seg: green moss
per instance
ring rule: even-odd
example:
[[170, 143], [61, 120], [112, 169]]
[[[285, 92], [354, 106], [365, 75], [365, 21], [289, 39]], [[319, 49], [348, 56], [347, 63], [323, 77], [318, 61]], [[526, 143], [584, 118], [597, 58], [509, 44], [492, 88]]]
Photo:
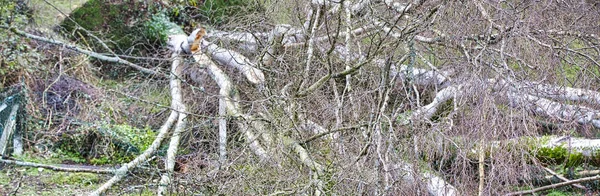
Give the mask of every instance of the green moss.
[[68, 184], [69, 185], [78, 185], [87, 186], [94, 185], [100, 182], [100, 179], [99, 179], [97, 174], [85, 173], [78, 173], [58, 172], [54, 172], [52, 175], [47, 178], [43, 178], [42, 181], [47, 184], [64, 185]]
[[[561, 190], [552, 189], [548, 191], [545, 192], [548, 193], [544, 195], [548, 196], [582, 196], [586, 194], [579, 193], [571, 190], [572, 191], [565, 191], [569, 189], [561, 188], [560, 188]], [[543, 195], [545, 194], [541, 194]]]
[[551, 148], [540, 148], [538, 152], [537, 153], [538, 158], [546, 162], [551, 161], [558, 163], [564, 162], [566, 155], [568, 152], [566, 148], [562, 147], [553, 147]]
[[176, 24], [170, 21], [170, 20], [166, 15], [161, 13], [162, 14], [157, 14], [151, 17], [151, 19], [144, 23], [144, 28], [146, 36], [153, 40], [157, 40], [162, 43], [166, 43], [168, 35], [180, 34], [184, 34], [183, 29]]
[[148, 127], [141, 129], [126, 124], [122, 124], [112, 125], [109, 124], [101, 126], [98, 130], [103, 137], [109, 138], [113, 147], [117, 148], [121, 152], [115, 152], [111, 158], [111, 160], [116, 159], [123, 159], [127, 161], [129, 160], [142, 151], [148, 148], [153, 141], [156, 135], [156, 133]]
[[412, 110], [408, 110], [402, 113], [397, 116], [396, 122], [401, 125], [406, 125], [410, 124], [410, 121], [412, 114], [413, 111]]
[[60, 164], [63, 160], [54, 156], [52, 157], [40, 157], [34, 156], [30, 154], [27, 152], [25, 152], [25, 153], [19, 156], [14, 156], [15, 159], [18, 160], [29, 162], [37, 163], [50, 164]]
[[450, 99], [439, 105], [438, 109], [431, 118], [431, 120], [435, 122], [440, 120], [441, 119], [442, 119], [449, 114], [454, 110], [454, 106], [453, 101], [455, 100]]
[[[275, 24], [291, 24], [294, 22], [290, 13], [293, 13], [293, 8], [294, 7], [290, 6], [281, 5], [276, 8], [280, 10], [281, 11], [276, 11], [272, 13], [273, 15], [272, 19]], [[262, 4], [268, 5], [264, 7], [267, 7], [272, 8], [276, 6], [271, 6], [272, 4], [272, 2], [266, 2]], [[266, 0], [268, 1], [270, 0]]]
[[240, 16], [245, 13], [249, 13], [247, 9], [251, 7], [249, 3], [251, 1], [241, 0], [206, 0], [200, 9], [205, 16], [207, 16], [209, 22], [213, 24], [220, 24], [228, 20], [230, 17], [233, 18], [233, 16]]
[[[154, 103], [160, 104], [164, 106], [169, 106], [171, 101], [170, 93], [168, 88], [153, 88], [155, 89], [150, 89], [150, 91], [143, 95], [144, 98]], [[163, 109], [158, 107], [154, 105], [148, 105], [154, 108], [159, 109]], [[151, 112], [154, 113], [159, 111], [154, 111], [156, 112]]]
[[[18, 82], [22, 71], [30, 71], [35, 69], [39, 69], [39, 66], [33, 65], [42, 56], [33, 49], [28, 44], [24, 44], [24, 38], [15, 35], [8, 30], [2, 29], [0, 32], [0, 92], [5, 92], [7, 87], [11, 86]], [[31, 10], [29, 7], [21, 5], [16, 1], [0, 0], [0, 25], [11, 26], [15, 27], [18, 29], [25, 29], [25, 27], [31, 18]]]
[[581, 165], [583, 163], [584, 157], [582, 153], [573, 153], [569, 154], [567, 161], [565, 164], [566, 167], [572, 167]]
[[133, 193], [129, 193], [122, 195], [125, 196], [152, 196], [156, 195], [156, 194], [155, 190], [149, 189], [144, 189], [137, 192]]
[[574, 86], [572, 84], [580, 77], [581, 69], [581, 67], [574, 65], [569, 65], [565, 60], [561, 61], [562, 66], [559, 67], [561, 68], [556, 70], [561, 73], [559, 73], [560, 76], [561, 74], [564, 78], [563, 82], [568, 85], [570, 86]]
[[141, 152], [149, 147], [155, 138], [156, 132], [147, 127], [142, 129], [125, 124], [102, 124], [97, 127], [93, 126], [79, 129], [79, 133], [68, 135], [65, 134], [61, 140], [57, 142], [55, 151], [62, 160], [66, 159], [78, 163], [106, 164], [113, 163], [120, 163], [130, 161]]
[[147, 2], [133, 1], [111, 2], [100, 0], [90, 0], [83, 5], [72, 12], [69, 17], [75, 21], [65, 20], [61, 23], [61, 27], [66, 30], [66, 35], [72, 35], [71, 39], [82, 41], [82, 43], [96, 51], [106, 51], [97, 40], [92, 38], [84, 31], [79, 28], [83, 28], [92, 32], [97, 36], [104, 40], [111, 40], [109, 41], [104, 41], [112, 50], [116, 51], [129, 50], [134, 53], [142, 52], [140, 48], [145, 47], [138, 47], [132, 48], [135, 44], [144, 43], [151, 43], [155, 40], [148, 40], [152, 38], [145, 35], [143, 22], [149, 20], [148, 16], [152, 15], [153, 10], [141, 9], [146, 6]]
[[600, 149], [595, 150], [593, 152], [593, 156], [591, 162], [594, 165], [600, 165]]
[[337, 186], [337, 181], [332, 179], [334, 174], [334, 172], [330, 171], [325, 171], [324, 174], [319, 177], [325, 184], [324, 188], [323, 186], [324, 192], [328, 195], [337, 195], [334, 193], [335, 189], [336, 184]]
[[233, 167], [235, 170], [243, 172], [249, 174], [255, 174], [259, 172], [259, 168], [258, 168], [253, 165], [247, 164], [244, 164], [240, 165], [234, 165]]
[[550, 164], [560, 164], [564, 163], [564, 167], [573, 167], [581, 165], [583, 162], [584, 157], [581, 153], [573, 152], [569, 152], [568, 149], [562, 146], [557, 146], [555, 147], [547, 147], [539, 148], [537, 152], [536, 157], [541, 161]]
[[[587, 58], [577, 54], [571, 53], [567, 53], [562, 57], [561, 63], [559, 69], [556, 69], [557, 75], [562, 76], [558, 79], [564, 84], [572, 87], [579, 81], [583, 78], [596, 78], [600, 76], [600, 69], [596, 66], [589, 66], [590, 60]], [[579, 39], [575, 39], [569, 43], [569, 48], [581, 52], [588, 53], [585, 51], [587, 47], [584, 41]]]
[[427, 48], [429, 52], [427, 53], [421, 54], [423, 55], [423, 59], [419, 57], [416, 57], [415, 59], [419, 65], [421, 65], [425, 67], [428, 67], [426, 62], [422, 60], [424, 59], [431, 64], [436, 67], [440, 67], [443, 63], [443, 61], [436, 56], [436, 51], [434, 51], [438, 49], [432, 48]]
[[10, 178], [7, 174], [8, 170], [0, 170], [3, 172], [0, 172], [0, 185], [9, 185], [10, 183]]
[[[100, 0], [90, 0], [82, 6], [71, 13], [71, 18], [78, 24], [82, 27], [89, 30], [93, 30], [105, 23], [104, 9]], [[77, 26], [70, 20], [65, 20], [62, 26], [70, 30], [76, 29]]]
[[545, 196], [568, 196], [571, 194], [567, 194], [561, 191], [554, 191], [554, 190], [550, 192]]
[[18, 195], [83, 195], [87, 192], [96, 189], [101, 181], [100, 176], [96, 174], [84, 173], [57, 172], [50, 170], [38, 168], [21, 167], [17, 167], [12, 169], [4, 170], [0, 173], [0, 190], [14, 190], [16, 184], [19, 184], [20, 187], [17, 192], [11, 194]]

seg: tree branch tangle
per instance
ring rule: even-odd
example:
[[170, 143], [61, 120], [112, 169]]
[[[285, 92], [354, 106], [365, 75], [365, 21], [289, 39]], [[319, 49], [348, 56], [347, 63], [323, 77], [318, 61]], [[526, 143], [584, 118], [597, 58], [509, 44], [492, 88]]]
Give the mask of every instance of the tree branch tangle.
[[[158, 190], [159, 195], [168, 194], [178, 174], [173, 169], [180, 138], [186, 127], [198, 127], [201, 117], [186, 114], [197, 112], [191, 107], [186, 107], [183, 100], [205, 104], [211, 126], [202, 132], [214, 133], [214, 141], [200, 142], [207, 159], [218, 159], [218, 166], [211, 165], [206, 169], [199, 168], [189, 179], [203, 179], [181, 182], [206, 191], [198, 194], [240, 194], [259, 195], [284, 193], [310, 195], [474, 195], [527, 194], [573, 184], [580, 189], [589, 189], [598, 176], [576, 179], [563, 178], [561, 183], [533, 188], [532, 183], [544, 178], [546, 170], [559, 177], [554, 168], [597, 170], [600, 121], [600, 44], [597, 33], [600, 28], [600, 5], [594, 1], [433, 1], [309, 0], [291, 1], [262, 2], [266, 8], [255, 15], [240, 17], [208, 30], [205, 39], [190, 39], [184, 34], [175, 35], [167, 44], [173, 53], [170, 81], [172, 110], [151, 146], [134, 160], [115, 170], [115, 176], [91, 194], [102, 194], [155, 152], [163, 139], [172, 133]], [[70, 45], [28, 34], [13, 28], [3, 27], [18, 35], [63, 46], [98, 59], [125, 64], [145, 73], [155, 72], [115, 57], [108, 57]], [[178, 52], [191, 51], [193, 60], [179, 68], [184, 61]], [[206, 86], [204, 94], [195, 94], [197, 87], [192, 85]], [[514, 187], [532, 189], [514, 193]], [[201, 51], [188, 47], [201, 45]]]

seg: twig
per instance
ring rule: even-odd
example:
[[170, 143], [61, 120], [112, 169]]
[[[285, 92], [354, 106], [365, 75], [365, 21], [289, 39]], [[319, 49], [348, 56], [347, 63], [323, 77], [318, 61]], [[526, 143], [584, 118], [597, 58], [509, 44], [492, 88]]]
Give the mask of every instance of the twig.
[[477, 8], [483, 17], [495, 28], [501, 31], [503, 31], [503, 27], [494, 22], [485, 9], [481, 3], [482, 2], [476, 1], [473, 2], [476, 4]]
[[132, 99], [139, 101], [143, 103], [154, 105], [154, 106], [167, 109], [188, 115], [205, 118], [214, 118], [216, 117], [206, 115], [202, 115], [185, 111], [182, 111], [178, 109], [174, 108], [170, 106], [162, 105], [162, 104], [146, 100], [132, 95], [126, 94], [126, 93], [111, 89], [109, 89], [106, 91], [113, 92], [114, 92], [125, 96]]
[[24, 175], [21, 175], [19, 180], [18, 181], [17, 185], [15, 187], [11, 193], [10, 195], [16, 195], [18, 191], [21, 187], [22, 181], [24, 177]]
[[[225, 101], [227, 114], [231, 117], [245, 118], [248, 119], [240, 110], [239, 103], [240, 98], [238, 92], [233, 84], [231, 80], [224, 71], [219, 68], [208, 56], [201, 52], [198, 52], [193, 55], [194, 60], [199, 64], [205, 66], [207, 71], [220, 88], [219, 95], [222, 96]], [[250, 147], [254, 153], [258, 156], [263, 160], [269, 160], [270, 155], [269, 154], [256, 138], [256, 134], [243, 123], [239, 122], [238, 124], [242, 127], [241, 130], [245, 130], [244, 132], [248, 141], [250, 142]], [[212, 55], [215, 57], [215, 54]], [[207, 49], [209, 51], [211, 50]]]
[[303, 89], [306, 81], [309, 77], [312, 61], [312, 59], [314, 55], [313, 51], [314, 49], [314, 41], [316, 32], [320, 21], [319, 20], [321, 12], [321, 6], [319, 6], [314, 14], [315, 18], [313, 22], [313, 26], [311, 27], [310, 36], [308, 42], [306, 66], [305, 67], [303, 80], [300, 85], [299, 89]]
[[[310, 86], [305, 90], [299, 92], [296, 96], [297, 97], [303, 97], [311, 93], [320, 87], [324, 85], [326, 81], [327, 81], [331, 78], [331, 74], [327, 74], [321, 78], [316, 82]], [[305, 78], [306, 80], [306, 77]]]
[[595, 59], [584, 53], [582, 53], [578, 51], [576, 51], [567, 47], [555, 47], [548, 44], [546, 44], [535, 38], [531, 36], [528, 36], [526, 37], [542, 46], [552, 49], [558, 49], [563, 50], [577, 54], [581, 56], [582, 56], [595, 64], [595, 65], [600, 66], [600, 62], [596, 61]]

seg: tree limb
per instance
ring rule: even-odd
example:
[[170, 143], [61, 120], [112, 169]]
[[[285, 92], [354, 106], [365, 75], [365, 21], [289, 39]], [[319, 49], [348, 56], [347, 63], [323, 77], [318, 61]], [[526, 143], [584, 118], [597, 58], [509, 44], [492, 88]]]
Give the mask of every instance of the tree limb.
[[49, 169], [54, 171], [75, 172], [97, 173], [98, 174], [112, 174], [116, 173], [117, 169], [108, 168], [94, 167], [86, 166], [88, 167], [83, 167], [76, 165], [55, 165], [36, 163], [23, 161], [13, 160], [4, 159], [0, 158], [0, 162], [10, 164], [21, 166], [29, 167], [33, 167]]
[[249, 59], [238, 53], [234, 51], [222, 48], [208, 41], [202, 40], [202, 48], [205, 53], [209, 55], [217, 62], [223, 65], [234, 67], [240, 71], [251, 83], [256, 84], [263, 84], [265, 81], [265, 77], [262, 71], [253, 63]]
[[180, 141], [181, 135], [185, 129], [187, 124], [186, 119], [187, 115], [184, 113], [187, 111], [186, 107], [183, 102], [181, 81], [178, 79], [182, 77], [183, 58], [177, 53], [173, 53], [172, 56], [174, 58], [171, 70], [170, 83], [170, 87], [173, 101], [172, 102], [173, 107], [182, 112], [178, 114], [178, 119], [173, 131], [167, 152], [165, 163], [165, 173], [162, 174], [158, 189], [158, 195], [162, 195], [166, 194], [167, 188], [171, 181], [172, 176], [174, 172], [175, 163], [175, 159], [179, 145]]
[[[239, 103], [239, 96], [236, 88], [232, 83], [230, 78], [212, 61], [206, 55], [201, 52], [195, 52], [193, 57], [197, 63], [206, 68], [208, 72], [220, 88], [219, 92], [220, 100], [224, 101], [226, 110], [228, 115], [232, 117], [240, 117], [244, 120], [248, 120], [245, 115], [241, 113]], [[268, 160], [270, 156], [268, 153], [256, 138], [256, 134], [243, 123], [239, 123], [240, 127], [244, 132], [246, 136], [247, 141], [250, 143], [250, 147], [257, 156], [264, 160]], [[225, 58], [232, 58], [235, 56], [229, 56]], [[224, 138], [220, 140], [226, 141], [226, 139]], [[213, 58], [215, 57], [215, 53], [213, 53]]]
[[46, 42], [52, 44], [58, 45], [66, 48], [98, 59], [104, 61], [118, 63], [127, 65], [144, 73], [149, 74], [160, 76], [165, 76], [157, 72], [157, 71], [146, 68], [122, 59], [117, 56], [111, 57], [107, 56], [91, 51], [80, 48], [74, 45], [64, 43], [57, 40], [51, 39], [46, 38], [31, 34], [25, 32], [12, 27], [0, 25], [0, 28], [7, 29], [16, 34], [21, 36], [40, 41]]
[[[565, 182], [568, 182], [572, 180], [566, 178], [550, 169], [546, 167], [544, 167], [544, 171], [545, 170], [554, 176], [555, 176], [561, 180]], [[581, 185], [581, 184], [576, 183], [571, 185], [573, 186], [580, 189], [584, 190], [588, 190], [587, 189], [586, 187]]]
[[529, 190], [514, 192], [506, 194], [505, 196], [519, 195], [532, 194], [536, 192], [557, 188], [570, 185], [573, 184], [592, 181], [599, 180], [600, 180], [600, 175], [597, 175], [597, 176], [582, 178], [565, 182], [563, 182], [546, 186], [536, 188]]

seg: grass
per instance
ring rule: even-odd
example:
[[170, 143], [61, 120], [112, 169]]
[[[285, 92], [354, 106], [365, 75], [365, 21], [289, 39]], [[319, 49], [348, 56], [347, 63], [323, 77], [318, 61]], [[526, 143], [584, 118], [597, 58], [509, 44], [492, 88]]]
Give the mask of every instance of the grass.
[[70, 13], [78, 7], [84, 4], [88, 0], [47, 0], [47, 4], [45, 0], [31, 0], [29, 6], [35, 10], [34, 19], [39, 27], [51, 28], [53, 27], [58, 24], [66, 17], [53, 7], [54, 6], [62, 12], [66, 14]]
[[14, 167], [10, 169], [1, 170], [0, 175], [0, 194], [41, 196], [48, 195], [82, 195], [98, 187], [103, 177], [97, 174], [83, 173], [76, 173], [58, 172], [37, 168]]

